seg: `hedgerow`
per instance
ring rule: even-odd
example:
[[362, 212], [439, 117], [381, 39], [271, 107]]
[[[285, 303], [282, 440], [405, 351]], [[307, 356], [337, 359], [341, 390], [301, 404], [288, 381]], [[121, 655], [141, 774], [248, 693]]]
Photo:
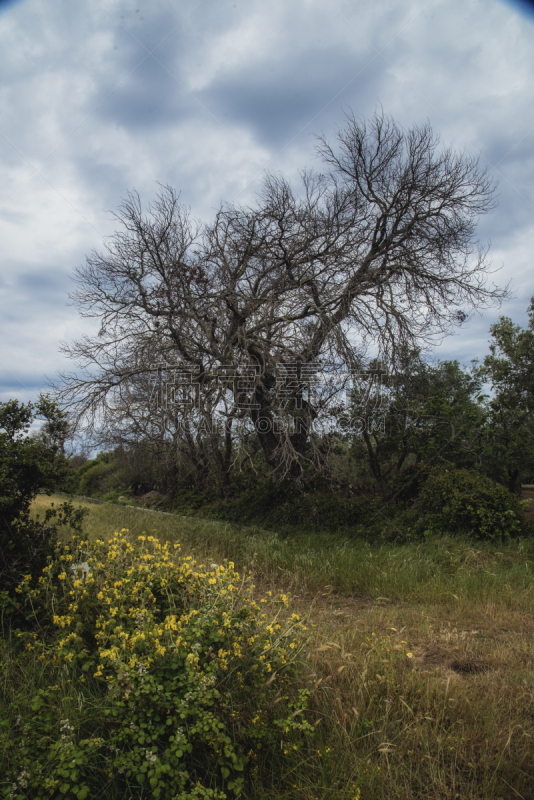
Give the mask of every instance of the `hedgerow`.
[[[3, 795], [14, 800], [25, 798], [93, 798], [99, 790], [116, 797], [209, 798], [216, 800], [239, 795], [266, 759], [281, 759], [284, 751], [299, 752], [314, 728], [307, 718], [308, 690], [299, 689], [295, 680], [306, 629], [297, 614], [289, 614], [287, 596], [254, 600], [254, 585], [235, 572], [233, 563], [203, 565], [180, 555], [180, 546], [160, 543], [156, 537], [143, 535], [134, 544], [123, 529], [106, 542], [98, 539], [94, 544], [79, 538], [60, 547], [36, 583], [28, 574], [16, 589], [21, 613], [25, 615], [26, 629], [13, 634], [20, 647], [50, 673], [49, 685], [28, 698], [20, 694], [1, 730]], [[54, 702], [54, 694], [65, 675], [78, 700], [67, 715], [63, 705]], [[87, 712], [90, 697], [94, 713]]]

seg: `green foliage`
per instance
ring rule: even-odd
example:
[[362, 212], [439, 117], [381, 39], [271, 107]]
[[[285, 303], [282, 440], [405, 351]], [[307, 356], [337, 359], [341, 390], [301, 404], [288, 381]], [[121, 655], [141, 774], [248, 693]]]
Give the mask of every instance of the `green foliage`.
[[88, 496], [98, 496], [107, 491], [110, 482], [109, 478], [113, 476], [114, 468], [113, 464], [98, 461], [95, 463], [91, 463], [83, 471], [80, 476], [79, 487], [80, 494]]
[[534, 404], [534, 297], [529, 308], [529, 324], [526, 330], [515, 324], [508, 318], [502, 316], [498, 323], [491, 326], [492, 341], [489, 354], [485, 358], [479, 373], [483, 379], [491, 382], [493, 397], [486, 397], [487, 417], [485, 434], [485, 462], [488, 473], [495, 479], [505, 484], [512, 491], [517, 491], [521, 482], [530, 482], [534, 475], [534, 425], [532, 419]]
[[[0, 404], [0, 519], [7, 523], [28, 511], [31, 502], [41, 488], [48, 491], [54, 490], [60, 483], [66, 472], [66, 460], [63, 455], [58, 431], [66, 434], [64, 414], [47, 397], [41, 396], [37, 404], [20, 404], [16, 399]], [[44, 419], [44, 436], [34, 437], [28, 436], [30, 428], [35, 419]]]
[[130, 492], [127, 472], [113, 452], [101, 452], [96, 458], [86, 462], [77, 471], [76, 475], [77, 479], [75, 493], [91, 497], [105, 497], [110, 494], [109, 499], [113, 499], [117, 496]]
[[354, 459], [366, 462], [379, 490], [385, 498], [397, 492], [402, 471], [415, 463], [418, 469], [425, 463], [436, 463], [437, 459], [451, 461], [458, 467], [472, 467], [476, 459], [475, 450], [484, 416], [477, 399], [481, 387], [478, 377], [465, 370], [455, 361], [441, 361], [434, 364], [423, 361], [418, 351], [408, 351], [399, 355], [396, 372], [392, 374], [380, 374], [379, 365], [374, 365], [373, 373], [380, 385], [380, 394], [366, 386], [352, 390], [350, 410], [340, 416], [340, 426], [348, 432]]
[[182, 489], [177, 492], [173, 500], [173, 507], [186, 511], [191, 511], [196, 512], [209, 505], [213, 500], [213, 498], [205, 492], [201, 492], [190, 489]]
[[490, 479], [473, 470], [456, 468], [450, 463], [434, 468], [426, 466], [408, 468], [390, 483], [391, 496], [385, 503], [374, 502], [374, 513], [368, 513], [356, 527], [353, 536], [377, 544], [389, 542], [404, 543], [435, 535], [436, 539], [449, 535], [476, 539], [500, 540], [528, 533], [524, 515], [524, 503], [501, 485], [494, 485]]
[[289, 480], [279, 485], [269, 478], [259, 483], [255, 488], [244, 491], [239, 497], [220, 503], [214, 503], [211, 507], [214, 514], [219, 518], [246, 524], [261, 524], [263, 528], [282, 530], [293, 527], [304, 527], [308, 530], [336, 532], [352, 529], [356, 525], [364, 521], [377, 510], [377, 501], [372, 498], [362, 497], [349, 498], [341, 496], [333, 491], [319, 491], [310, 486], [300, 490]]
[[[435, 470], [435, 465], [421, 464], [413, 464], [407, 467], [401, 472], [395, 475], [389, 482], [389, 498], [396, 506], [403, 507], [411, 505], [415, 502], [420, 495], [425, 483]], [[439, 461], [439, 469], [455, 469], [454, 463]]]
[[424, 484], [417, 506], [417, 513], [422, 516], [418, 526], [426, 535], [447, 533], [452, 534], [466, 534], [478, 539], [501, 539], [516, 536], [523, 532], [525, 527], [523, 504], [502, 485], [494, 485], [490, 479], [472, 470], [460, 469], [435, 471]]
[[[58, 526], [68, 525], [77, 531], [84, 515], [83, 511], [75, 511], [68, 502], [57, 509], [51, 508], [46, 512], [44, 522], [32, 520], [29, 513], [30, 505], [40, 489], [51, 490], [61, 483], [66, 473], [66, 460], [62, 451], [64, 439], [67, 433], [67, 425], [64, 414], [46, 396], [41, 396], [37, 404], [20, 404], [15, 400], [0, 404], [0, 584], [4, 590], [3, 595], [18, 582], [22, 574], [29, 574], [33, 581], [40, 574], [56, 544]], [[40, 417], [45, 422], [37, 438], [28, 435], [32, 422]]]
[[181, 492], [177, 498], [175, 508], [178, 512], [225, 520], [243, 525], [261, 525], [262, 530], [274, 530], [286, 537], [313, 533], [342, 534], [372, 543], [396, 542], [402, 543], [419, 539], [426, 533], [465, 535], [472, 538], [489, 538], [527, 533], [522, 503], [503, 486], [494, 487], [490, 479], [473, 470], [456, 469], [454, 463], [441, 461], [437, 468], [423, 464], [409, 466], [389, 481], [389, 494], [385, 499], [376, 494], [360, 494], [353, 491], [353, 487], [337, 487], [337, 491], [299, 490], [292, 483], [276, 484], [268, 479], [258, 483], [256, 489], [249, 489], [233, 499], [221, 501], [192, 492]]
[[81, 532], [81, 525], [87, 513], [83, 508], [75, 509], [69, 501], [55, 507], [53, 503], [45, 512], [44, 521], [40, 521], [39, 514], [35, 520], [29, 518], [29, 513], [22, 514], [8, 525], [0, 525], [0, 577], [2, 588], [0, 599], [2, 606], [1, 628], [5, 630], [14, 624], [21, 624], [22, 615], [12, 597], [12, 590], [24, 574], [33, 587], [54, 553], [58, 543], [58, 530], [67, 528], [74, 532]]
[[121, 531], [106, 543], [78, 540], [59, 549], [34, 588], [26, 575], [16, 590], [22, 607], [39, 632], [20, 634], [18, 640], [49, 669], [66, 672], [81, 697], [97, 697], [99, 716], [87, 721], [81, 701], [68, 715], [54, 704], [54, 681], [32, 697], [30, 707], [21, 700], [9, 709], [11, 719], [2, 731], [4, 795], [11, 798], [94, 797], [99, 790], [128, 797], [221, 800], [241, 793], [255, 765], [267, 761], [273, 769], [287, 748], [299, 752], [313, 728], [306, 719], [308, 690], [296, 690], [294, 683], [305, 628], [296, 614], [289, 615], [285, 594], [271, 601], [276, 610], [269, 620], [265, 611], [270, 601], [253, 599], [254, 584], [234, 572], [233, 563], [197, 565], [191, 557], [184, 558], [151, 536], [142, 535], [135, 547]]
[[118, 502], [121, 500], [127, 501], [131, 500], [131, 491], [129, 487], [123, 487], [114, 488], [107, 491], [103, 497], [103, 499], [109, 502]]

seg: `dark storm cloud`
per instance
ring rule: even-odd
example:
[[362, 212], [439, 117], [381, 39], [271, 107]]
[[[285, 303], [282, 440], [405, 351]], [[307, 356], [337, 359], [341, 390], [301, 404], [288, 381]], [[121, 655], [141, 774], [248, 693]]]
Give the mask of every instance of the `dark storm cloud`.
[[140, 135], [151, 129], [175, 125], [193, 117], [199, 110], [198, 105], [190, 92], [155, 60], [148, 58], [119, 86], [111, 91], [99, 107], [96, 113], [107, 121], [113, 122], [135, 135]]
[[534, 204], [534, 191], [531, 184], [524, 181], [525, 171], [534, 172], [534, 131], [528, 133], [525, 137], [510, 148], [510, 139], [504, 130], [496, 131], [486, 142], [482, 142], [483, 154], [480, 159], [481, 166], [487, 166], [491, 177], [498, 182], [496, 195], [497, 209], [488, 216], [481, 220], [479, 226], [479, 235], [483, 238], [491, 238], [494, 242], [500, 239], [502, 243], [526, 232], [533, 218]]
[[10, 399], [15, 399], [23, 396], [25, 402], [37, 400], [39, 393], [47, 391], [43, 384], [43, 378], [40, 374], [36, 376], [35, 372], [31, 371], [25, 372], [22, 364], [17, 371], [17, 375], [12, 375], [1, 368], [0, 377], [0, 402], [4, 402]]
[[295, 42], [300, 40], [300, 46], [295, 47], [290, 34], [285, 30], [278, 48], [266, 58], [260, 58], [247, 69], [227, 63], [223, 56], [207, 86], [195, 88], [195, 74], [202, 70], [211, 56], [212, 36], [220, 40], [242, 16], [236, 13], [236, 4], [227, 3], [217, 7], [207, 3], [201, 25], [194, 15], [183, 24], [178, 24], [179, 15], [174, 13], [170, 24], [157, 13], [138, 26], [124, 19], [113, 31], [115, 52], [109, 56], [111, 70], [99, 90], [106, 98], [95, 111], [98, 116], [140, 133], [151, 128], [182, 123], [198, 115], [224, 124], [245, 125], [261, 143], [277, 147], [334, 102], [338, 105], [348, 100], [363, 103], [376, 96], [380, 78], [376, 70], [369, 69], [368, 44], [362, 53], [351, 47], [347, 53], [313, 37], [314, 59], [301, 43], [307, 32], [295, 26], [299, 18], [293, 20]]
[[[323, 133], [334, 144], [336, 126], [344, 126], [344, 109], [352, 108], [358, 118], [368, 118], [381, 103], [405, 128], [429, 120], [444, 144], [480, 156], [500, 182], [498, 208], [479, 223], [480, 240], [492, 239], [495, 265], [505, 264], [496, 281], [503, 284], [512, 276], [519, 291], [505, 312], [525, 324], [527, 299], [534, 290], [530, 271], [534, 229], [533, 55], [530, 24], [504, 0], [406, 1], [331, 0], [327, 5], [317, 0], [229, 2], [225, 0], [156, 0], [152, 3], [106, 0], [83, 4], [24, 0], [8, 5], [0, 2], [0, 67], [0, 238], [3, 248], [0, 283], [0, 398], [10, 391], [26, 397], [16, 377], [32, 390], [60, 367], [70, 369], [58, 354], [58, 343], [96, 330], [66, 303], [73, 286], [68, 276], [118, 226], [109, 216], [129, 189], [137, 188], [145, 205], [154, 198], [158, 181], [175, 186], [196, 216], [209, 221], [222, 199], [250, 203], [266, 168], [281, 172], [297, 185], [298, 169], [322, 166], [314, 157], [314, 133]], [[446, 340], [438, 353], [466, 359], [487, 348], [487, 330], [500, 312], [496, 310], [471, 320], [460, 335]]]
[[350, 52], [338, 53], [332, 48], [323, 47], [316, 52], [316, 59], [312, 60], [304, 52], [280, 65], [274, 56], [270, 65], [262, 65], [251, 71], [225, 74], [215, 78], [200, 95], [203, 102], [223, 120], [237, 122], [249, 128], [257, 139], [267, 146], [279, 148], [303, 129], [316, 132], [326, 121], [331, 122], [331, 111], [333, 107], [337, 113], [341, 105], [351, 105], [356, 108], [372, 106], [376, 102], [383, 77], [380, 72], [368, 69], [369, 56]]
[[[45, 265], [39, 265], [38, 269], [28, 271], [20, 272], [20, 274], [16, 268], [12, 277], [12, 292], [22, 297], [29, 291], [33, 292], [49, 304], [64, 307], [65, 304], [62, 296], [68, 276], [67, 272], [54, 269]], [[18, 309], [19, 314], [24, 309]]]

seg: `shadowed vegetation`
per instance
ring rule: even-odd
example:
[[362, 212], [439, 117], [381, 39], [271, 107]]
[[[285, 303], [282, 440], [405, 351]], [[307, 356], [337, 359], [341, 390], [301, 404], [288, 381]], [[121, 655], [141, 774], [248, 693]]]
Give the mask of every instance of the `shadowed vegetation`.
[[[197, 518], [186, 518], [109, 505], [85, 504], [90, 512], [84, 526], [90, 538], [105, 537], [122, 528], [129, 528], [132, 540], [155, 528], [161, 541], [181, 542], [183, 555], [192, 554], [197, 561], [219, 563], [231, 557], [237, 571], [254, 576], [256, 599], [281, 591], [289, 596], [289, 612], [308, 617], [308, 632], [294, 686], [310, 690], [307, 718], [317, 724], [314, 735], [298, 750], [282, 745], [275, 760], [256, 760], [241, 795], [250, 798], [327, 798], [331, 800], [350, 798], [489, 798], [528, 797], [534, 778], [533, 740], [534, 658], [534, 584], [532, 577], [534, 542], [525, 538], [499, 544], [446, 537], [415, 543], [377, 545], [324, 534], [282, 536], [256, 528]], [[67, 706], [77, 703], [76, 685], [51, 674], [30, 654], [17, 653], [9, 643], [5, 646], [4, 684], [8, 703], [21, 698], [23, 677], [25, 695], [57, 683], [58, 717], [67, 718]], [[84, 714], [97, 714], [97, 699], [89, 696]], [[47, 501], [42, 496], [34, 502], [34, 512]]]

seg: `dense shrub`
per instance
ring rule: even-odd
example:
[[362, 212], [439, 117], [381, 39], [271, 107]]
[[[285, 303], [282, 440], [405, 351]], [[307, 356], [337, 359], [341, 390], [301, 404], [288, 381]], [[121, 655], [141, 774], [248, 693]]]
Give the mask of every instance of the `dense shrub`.
[[516, 536], [522, 533], [525, 528], [523, 504], [501, 484], [494, 485], [490, 479], [473, 470], [463, 469], [436, 470], [423, 485], [416, 507], [420, 517], [419, 530], [426, 534], [439, 533], [466, 534], [479, 539], [498, 539]]
[[178, 508], [184, 511], [198, 511], [213, 502], [214, 498], [205, 492], [201, 492], [190, 489], [180, 489], [175, 495], [173, 499], [173, 507]]
[[75, 493], [91, 497], [104, 497], [110, 493], [120, 495], [130, 492], [127, 471], [114, 458], [112, 453], [100, 453], [97, 458], [87, 462], [77, 471], [77, 488]]
[[245, 491], [238, 497], [225, 502], [212, 505], [217, 517], [244, 524], [258, 524], [267, 529], [283, 530], [289, 526], [300, 527], [305, 526], [307, 530], [337, 532], [342, 529], [350, 530], [370, 517], [376, 512], [377, 504], [373, 498], [359, 496], [352, 498], [341, 497], [333, 491], [323, 492], [307, 488], [301, 490], [289, 482], [278, 484], [269, 479], [258, 484], [256, 488]]
[[31, 502], [40, 489], [53, 490], [60, 484], [66, 473], [66, 460], [61, 451], [61, 437], [58, 442], [45, 436], [33, 437], [29, 435], [30, 429], [36, 419], [44, 420], [44, 430], [60, 428], [65, 423], [62, 414], [53, 402], [42, 396], [37, 404], [20, 404], [16, 399], [0, 404], [0, 519], [7, 523], [28, 511]]
[[[45, 514], [44, 522], [30, 518], [30, 504], [41, 489], [52, 491], [60, 485], [66, 474], [66, 460], [62, 452], [62, 441], [68, 430], [64, 415], [46, 396], [41, 396], [37, 404], [20, 404], [15, 400], [0, 404], [0, 586], [4, 600], [8, 590], [18, 583], [22, 574], [30, 575], [34, 579], [41, 573], [56, 545], [58, 525], [68, 525], [78, 531], [84, 511], [75, 511], [67, 502], [58, 508], [51, 507]], [[43, 420], [44, 424], [39, 436], [34, 438], [28, 434], [35, 419]], [[3, 613], [2, 622], [7, 617]]]
[[2, 606], [1, 626], [3, 630], [12, 624], [12, 616], [15, 610], [12, 591], [23, 574], [33, 587], [55, 551], [58, 541], [58, 529], [68, 527], [72, 533], [80, 532], [83, 519], [87, 512], [83, 509], [75, 509], [71, 503], [67, 502], [56, 507], [52, 504], [46, 511], [42, 522], [38, 514], [35, 520], [31, 519], [28, 512], [23, 513], [8, 523], [0, 519], [0, 602]]
[[473, 470], [465, 469], [455, 469], [450, 463], [434, 469], [427, 467], [420, 471], [410, 470], [402, 474], [392, 486], [393, 495], [383, 504], [375, 503], [375, 513], [368, 513], [355, 528], [353, 535], [371, 542], [395, 542], [402, 543], [434, 535], [459, 535], [482, 539], [499, 539], [513, 537], [527, 532], [522, 502], [501, 485], [494, 486], [490, 479]]
[[106, 543], [77, 541], [60, 549], [33, 589], [26, 577], [16, 590], [21, 604], [37, 628], [19, 637], [44, 663], [69, 672], [69, 680], [79, 687], [80, 697], [98, 695], [98, 716], [86, 717], [75, 705], [68, 717], [51, 702], [54, 686], [32, 697], [30, 711], [14, 707], [3, 735], [4, 763], [0, 772], [9, 777], [8, 798], [96, 797], [103, 788], [113, 797], [222, 798], [238, 795], [261, 761], [270, 761], [270, 769], [287, 751], [298, 751], [313, 728], [306, 719], [307, 690], [296, 691], [294, 681], [304, 628], [297, 614], [289, 615], [284, 594], [275, 602], [276, 612], [269, 620], [265, 611], [270, 601], [253, 599], [253, 585], [235, 572], [232, 563], [205, 567], [145, 534], [134, 547], [122, 531]]
[[388, 482], [388, 493], [389, 501], [394, 503], [398, 506], [402, 506], [411, 507], [420, 495], [424, 485], [430, 476], [436, 472], [436, 469], [440, 471], [447, 469], [454, 469], [454, 464], [447, 462], [441, 462], [438, 466], [434, 460], [434, 466], [425, 464], [414, 464], [407, 467], [393, 477]]

